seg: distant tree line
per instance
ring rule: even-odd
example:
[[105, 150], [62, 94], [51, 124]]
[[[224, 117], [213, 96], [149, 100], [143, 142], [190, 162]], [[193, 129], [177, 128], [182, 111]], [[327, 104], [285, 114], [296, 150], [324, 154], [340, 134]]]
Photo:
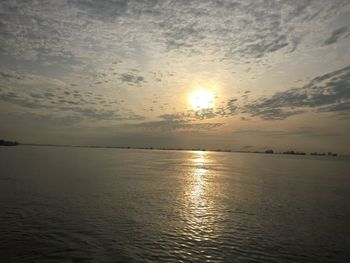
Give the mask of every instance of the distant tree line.
[[0, 146], [15, 146], [19, 144], [17, 141], [12, 141], [0, 140]]
[[[337, 156], [337, 153], [328, 152], [327, 154], [325, 153], [312, 152], [311, 154], [310, 152], [310, 155], [321, 156], [327, 156], [325, 155], [332, 156]], [[282, 152], [282, 154], [293, 155], [306, 155], [306, 153], [305, 152], [301, 152], [290, 150], [291, 151], [286, 151]], [[271, 149], [269, 149], [264, 152], [264, 153], [269, 154], [274, 154], [274, 151]]]
[[[167, 150], [186, 151], [190, 150], [195, 151], [206, 151], [206, 149], [202, 148], [165, 148], [143, 147], [132, 147], [128, 146], [124, 147], [112, 146], [86, 146], [66, 145], [44, 144], [21, 144], [24, 145], [49, 146], [70, 147], [77, 147], [100, 148], [109, 148], [130, 149], [134, 149], [157, 150]], [[297, 155], [308, 155], [306, 154], [308, 153], [291, 150], [282, 152], [276, 152], [272, 149], [268, 149], [264, 151], [236, 151], [228, 149], [217, 149], [211, 151], [222, 152], [230, 152], [253, 153], [257, 153], [274, 154]], [[12, 141], [0, 140], [0, 146], [15, 146], [20, 144], [16, 141]], [[333, 152], [324, 153], [312, 152], [308, 154], [310, 155], [317, 156], [337, 156], [337, 153], [331, 153]]]

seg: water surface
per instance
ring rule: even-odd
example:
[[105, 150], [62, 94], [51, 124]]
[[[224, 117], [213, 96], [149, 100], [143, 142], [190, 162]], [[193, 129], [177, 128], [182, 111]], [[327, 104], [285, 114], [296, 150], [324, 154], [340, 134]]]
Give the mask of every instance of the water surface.
[[315, 262], [347, 262], [350, 257], [350, 161], [346, 158], [203, 152], [192, 152], [50, 147], [17, 146], [0, 148], [0, 262]]

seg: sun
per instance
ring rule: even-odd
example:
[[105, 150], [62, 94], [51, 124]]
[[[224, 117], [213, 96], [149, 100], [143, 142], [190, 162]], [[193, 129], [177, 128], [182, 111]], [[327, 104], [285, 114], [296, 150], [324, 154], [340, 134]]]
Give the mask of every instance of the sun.
[[193, 109], [198, 110], [210, 108], [213, 106], [214, 96], [213, 92], [212, 92], [209, 90], [202, 89], [198, 89], [193, 92], [192, 93], [189, 97], [189, 102], [191, 105]]

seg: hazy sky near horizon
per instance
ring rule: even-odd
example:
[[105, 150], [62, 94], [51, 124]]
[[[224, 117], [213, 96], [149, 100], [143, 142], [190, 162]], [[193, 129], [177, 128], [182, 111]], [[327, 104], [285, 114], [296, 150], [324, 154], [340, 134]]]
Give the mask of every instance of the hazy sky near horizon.
[[[115, 0], [86, 1], [80, 0], [44, 1], [5, 1], [0, 2], [0, 137], [24, 142], [122, 146], [195, 147], [243, 150], [261, 150], [272, 148], [277, 150], [332, 151], [350, 154], [350, 2], [346, 0], [300, 0], [296, 1], [276, 0], [199, 1]], [[211, 94], [210, 102], [204, 107], [195, 107], [190, 98], [198, 89]]]

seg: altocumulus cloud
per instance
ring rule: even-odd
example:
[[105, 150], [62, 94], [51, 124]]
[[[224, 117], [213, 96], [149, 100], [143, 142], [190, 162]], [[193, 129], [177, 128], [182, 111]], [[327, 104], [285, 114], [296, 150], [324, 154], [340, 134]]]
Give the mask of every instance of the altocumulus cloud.
[[[261, 61], [276, 54], [294, 54], [311, 46], [329, 49], [349, 37], [349, 26], [339, 25], [327, 28], [319, 25], [329, 25], [336, 16], [349, 11], [349, 1], [342, 0], [322, 1], [303, 0], [293, 1], [252, 1], [248, 0], [226, 1], [186, 0], [172, 1], [120, 0], [82, 1], [76, 0], [52, 1], [17, 1], [5, 0], [0, 3], [1, 26], [0, 35], [1, 46], [0, 54], [12, 63], [16, 62], [34, 74], [25, 74], [16, 67], [12, 71], [5, 69], [0, 72], [0, 100], [23, 108], [22, 110], [65, 112], [67, 122], [84, 120], [133, 121], [140, 123], [128, 124], [134, 127], [178, 130], [183, 129], [211, 129], [221, 127], [221, 122], [199, 122], [204, 120], [237, 115], [242, 113], [268, 120], [285, 119], [290, 116], [309, 111], [332, 112], [343, 118], [349, 117], [349, 66], [315, 78], [302, 87], [288, 89], [268, 97], [249, 101], [246, 92], [243, 101], [233, 96], [216, 107], [198, 111], [191, 110], [182, 112], [162, 114], [157, 121], [145, 121], [145, 117], [135, 113], [131, 110], [135, 102], [130, 99], [111, 99], [118, 93], [101, 94], [107, 90], [126, 90], [130, 86], [162, 85], [171, 82], [166, 77], [170, 71], [175, 72], [192, 57], [197, 61], [218, 61], [232, 65], [254, 61], [254, 68], [264, 65]], [[151, 76], [158, 81], [151, 82], [148, 66], [155, 65], [152, 71], [157, 73]], [[59, 82], [49, 78], [47, 72], [58, 75]], [[35, 76], [35, 72], [46, 74], [46, 78]], [[146, 104], [151, 112], [155, 106]], [[162, 95], [159, 88], [153, 92]], [[165, 63], [157, 65], [164, 57]], [[63, 69], [65, 74], [56, 73]], [[166, 105], [158, 105], [165, 110]], [[50, 114], [47, 119], [55, 119]]]
[[[236, 61], [245, 58], [260, 58], [280, 50], [291, 52], [296, 50], [319, 23], [329, 21], [332, 15], [341, 12], [347, 1], [337, 0], [320, 2], [307, 0], [291, 1], [221, 1], [148, 1], [144, 0], [134, 1], [84, 1], [69, 0], [65, 1], [30, 2], [26, 1], [1, 1], [2, 29], [0, 35], [2, 44], [1, 53], [28, 59], [46, 61], [58, 61], [62, 63], [72, 63], [77, 62], [85, 64], [96, 63], [106, 60], [115, 61], [115, 56], [110, 54], [132, 54], [134, 50], [130, 44], [136, 40], [149, 54], [172, 52], [191, 54], [218, 54], [221, 59]], [[324, 43], [332, 43], [345, 34], [343, 29], [339, 29]], [[321, 35], [325, 32], [317, 32]]]
[[[40, 110], [48, 112], [52, 115], [58, 112], [64, 112], [76, 120], [80, 119], [93, 120], [143, 120], [144, 117], [134, 113], [126, 107], [121, 105], [121, 102], [115, 99], [111, 99], [104, 95], [95, 92], [71, 89], [67, 89], [64, 83], [53, 79], [31, 74], [27, 74], [23, 73], [19, 76], [11, 71], [5, 71], [1, 70], [0, 75], [6, 76], [0, 82], [0, 101], [19, 106], [24, 109], [23, 114], [26, 114], [28, 109], [33, 110]], [[50, 116], [41, 112], [41, 116]], [[39, 87], [36, 86], [40, 83]]]
[[123, 73], [122, 75], [121, 73], [120, 79], [122, 82], [126, 82], [126, 83], [139, 85], [140, 83], [144, 82], [144, 77], [140, 76], [136, 74], [128, 73]]

